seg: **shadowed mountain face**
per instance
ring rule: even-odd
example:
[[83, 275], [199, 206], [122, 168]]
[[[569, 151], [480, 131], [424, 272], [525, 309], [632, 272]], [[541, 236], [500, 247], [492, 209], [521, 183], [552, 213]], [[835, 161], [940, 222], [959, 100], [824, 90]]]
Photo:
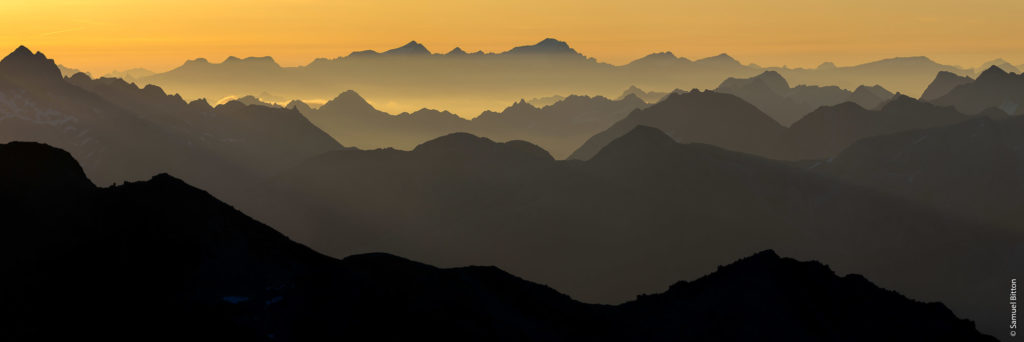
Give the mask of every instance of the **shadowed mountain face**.
[[[876, 110], [868, 110], [852, 102], [817, 108], [786, 128], [776, 123], [766, 114], [736, 96], [709, 92], [694, 92], [686, 94], [673, 95], [661, 103], [631, 114], [608, 129], [592, 137], [571, 155], [570, 159], [587, 160], [610, 141], [624, 134], [638, 125], [647, 125], [663, 130], [676, 141], [707, 143], [725, 148], [775, 159], [792, 160], [822, 159], [832, 157], [857, 140], [868, 137], [908, 130], [946, 125], [966, 120], [968, 117], [949, 107], [941, 107], [917, 101], [905, 96], [896, 96]], [[863, 87], [853, 94], [880, 92], [885, 90]], [[767, 83], [751, 79], [756, 85]]]
[[438, 136], [456, 132], [468, 132], [498, 140], [526, 139], [542, 146], [558, 158], [563, 158], [589, 137], [626, 116], [630, 111], [647, 106], [645, 102], [633, 95], [614, 101], [603, 97], [569, 96], [541, 109], [521, 100], [499, 113], [488, 111], [471, 120], [466, 120], [448, 112], [424, 109], [411, 113], [393, 115], [377, 110], [354, 91], [349, 90], [339, 95], [318, 109], [294, 105], [315, 124], [340, 141], [348, 145], [366, 149], [390, 147], [400, 149], [411, 149], [421, 142]]
[[[142, 77], [139, 82], [156, 84], [179, 92], [187, 98], [220, 98], [268, 92], [289, 98], [308, 99], [330, 99], [341, 89], [356, 89], [383, 110], [391, 112], [413, 111], [420, 106], [431, 108], [445, 108], [459, 114], [472, 114], [494, 109], [520, 98], [527, 99], [558, 94], [599, 94], [614, 99], [626, 86], [635, 85], [645, 89], [712, 89], [724, 79], [753, 77], [766, 71], [775, 71], [795, 84], [832, 85], [852, 90], [861, 85], [878, 84], [887, 89], [907, 94], [920, 94], [930, 78], [940, 71], [970, 74], [969, 70], [939, 64], [923, 57], [895, 58], [860, 65], [812, 69], [768, 68], [742, 64], [726, 54], [694, 60], [676, 56], [670, 52], [655, 53], [621, 66], [610, 65], [582, 55], [565, 42], [549, 38], [535, 44], [516, 47], [501, 53], [468, 53], [458, 48], [446, 54], [431, 53], [427, 47], [415, 42], [385, 52], [361, 51], [339, 58], [319, 58], [307, 65], [283, 68], [268, 60], [232, 59], [223, 63], [211, 63], [204, 59], [191, 60], [168, 72]], [[641, 96], [647, 102], [655, 102]]]
[[1010, 115], [1024, 115], [1024, 75], [1008, 73], [997, 67], [993, 66], [981, 74], [972, 82], [967, 82], [955, 87], [945, 94], [931, 101], [940, 105], [953, 106], [962, 112], [972, 114], [979, 113], [989, 108], [995, 107]]
[[1019, 231], [1024, 215], [1020, 209], [1024, 201], [1024, 118], [1018, 117], [997, 121], [983, 117], [954, 125], [868, 138], [854, 144], [831, 161], [817, 166], [813, 170], [835, 176], [846, 181], [875, 188], [885, 192], [931, 205], [944, 211], [955, 213], [981, 221], [986, 221]]
[[314, 126], [297, 111], [245, 105], [234, 102], [214, 108], [204, 101], [186, 103], [179, 95], [166, 95], [161, 88], [151, 85], [140, 89], [119, 79], [92, 79], [83, 73], [63, 79], [53, 61], [38, 53], [32, 54], [22, 47], [0, 62], [0, 141], [26, 140], [43, 142], [66, 149], [80, 161], [87, 174], [99, 184], [144, 179], [161, 172], [172, 172], [218, 193], [252, 180], [268, 176], [293, 163], [321, 153], [342, 148], [338, 143]]
[[[678, 282], [662, 294], [644, 296], [620, 306], [585, 305], [542, 285], [530, 283], [491, 266], [441, 269], [385, 254], [356, 255], [339, 260], [320, 255], [175, 178], [162, 173], [148, 181], [95, 189], [68, 153], [37, 143], [0, 144], [0, 195], [8, 236], [0, 253], [7, 279], [0, 286], [4, 314], [15, 319], [4, 335], [16, 339], [59, 339], [102, 334], [107, 340], [179, 340], [200, 336], [231, 340], [296, 340], [327, 339], [386, 340], [441, 339], [461, 341], [495, 340], [598, 341], [648, 340], [746, 341], [757, 338], [794, 341], [870, 340], [893, 341], [921, 337], [931, 340], [993, 341], [977, 332], [972, 322], [956, 318], [943, 304], [918, 302], [880, 288], [858, 275], [838, 276], [821, 263], [781, 258], [771, 251], [759, 252], [691, 282]], [[477, 138], [459, 135], [444, 138], [459, 143]], [[422, 152], [435, 155], [440, 147], [424, 144]], [[747, 320], [740, 329], [722, 329]], [[472, 153], [501, 153], [499, 149]]]
[[775, 71], [767, 71], [755, 77], [746, 79], [728, 78], [717, 87], [716, 92], [733, 94], [754, 105], [783, 125], [788, 126], [816, 108], [834, 105], [848, 101], [856, 103], [866, 108], [875, 108], [892, 98], [893, 94], [879, 86], [870, 87], [860, 86], [853, 92], [833, 86], [822, 87], [801, 85], [791, 88], [786, 80]]
[[[1003, 298], [974, 299], [1003, 287], [1010, 272], [1023, 266], [1018, 258], [1020, 233], [985, 226], [867, 189], [847, 185], [783, 163], [700, 144], [677, 144], [673, 138], [650, 127], [637, 127], [609, 144], [588, 161], [555, 161], [527, 143], [500, 144], [459, 134], [430, 141], [413, 150], [342, 151], [324, 154], [284, 173], [250, 196], [243, 208], [301, 242], [330, 255], [340, 256], [371, 251], [386, 251], [445, 266], [485, 262], [547, 284], [585, 301], [622, 302], [639, 293], [656, 291], [674, 280], [666, 273], [690, 278], [710, 272], [714, 266], [769, 247], [802, 258], [812, 256], [835, 266], [838, 271], [861, 273], [883, 285], [919, 298], [945, 301], [956, 313], [982, 321], [990, 332], [1002, 321]], [[724, 94], [700, 93], [704, 96], [729, 96]]]
[[955, 88], [962, 85], [974, 82], [972, 78], [965, 76], [961, 76], [948, 72], [939, 72], [934, 79], [929, 85], [920, 98], [923, 101], [933, 101], [947, 94]]
[[593, 136], [568, 158], [587, 161], [611, 141], [625, 134], [638, 125], [645, 125], [659, 128], [680, 142], [697, 142], [710, 144], [728, 149], [763, 155], [770, 154], [773, 148], [770, 144], [778, 140], [785, 130], [781, 125], [752, 105], [733, 95], [710, 92], [693, 91], [685, 94], [672, 94], [665, 100], [646, 109], [634, 112], [605, 131]]

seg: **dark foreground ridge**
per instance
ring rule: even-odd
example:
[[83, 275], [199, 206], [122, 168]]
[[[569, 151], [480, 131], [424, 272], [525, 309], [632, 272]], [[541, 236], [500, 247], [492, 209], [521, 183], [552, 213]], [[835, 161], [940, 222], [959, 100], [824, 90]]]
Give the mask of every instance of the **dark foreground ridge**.
[[5, 280], [0, 287], [5, 317], [14, 317], [4, 335], [14, 340], [44, 340], [99, 335], [108, 340], [173, 340], [221, 338], [227, 340], [461, 340], [484, 341], [523, 340], [564, 341], [638, 340], [746, 341], [755, 340], [818, 341], [994, 340], [978, 333], [971, 322], [957, 318], [942, 304], [917, 302], [878, 287], [858, 275], [839, 277], [823, 264], [782, 258], [771, 251], [760, 252], [694, 281], [676, 283], [666, 293], [644, 296], [616, 307], [580, 303], [545, 286], [523, 280], [493, 267], [437, 268], [386, 254], [362, 254], [339, 260], [321, 255], [173, 177], [162, 173], [147, 181], [96, 189], [67, 152], [40, 144], [13, 143], [0, 146], [0, 199], [5, 237], [0, 248]]

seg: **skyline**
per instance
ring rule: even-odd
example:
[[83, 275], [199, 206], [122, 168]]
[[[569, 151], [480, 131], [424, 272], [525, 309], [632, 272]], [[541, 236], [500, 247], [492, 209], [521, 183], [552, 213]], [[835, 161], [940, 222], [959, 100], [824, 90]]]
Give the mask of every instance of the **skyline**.
[[745, 64], [813, 68], [824, 62], [850, 66], [891, 57], [926, 56], [937, 62], [971, 68], [1000, 57], [1014, 64], [1024, 63], [1024, 47], [1012, 45], [1006, 32], [1024, 32], [1024, 24], [1012, 17], [1024, 8], [1024, 3], [992, 0], [979, 2], [968, 8], [954, 1], [910, 1], [886, 5], [884, 1], [818, 3], [800, 0], [784, 4], [766, 4], [745, 0], [722, 3], [697, 3], [654, 0], [628, 4], [569, 1], [545, 2], [532, 0], [514, 3], [449, 1], [427, 5], [401, 0], [380, 7], [380, 2], [359, 1], [336, 3], [314, 0], [277, 4], [270, 1], [229, 1], [214, 3], [192, 1], [135, 3], [119, 0], [100, 1], [48, 1], [0, 4], [0, 9], [10, 17], [0, 26], [0, 44], [11, 50], [20, 44], [45, 53], [60, 64], [99, 75], [140, 66], [160, 73], [181, 65], [184, 61], [201, 57], [217, 63], [228, 57], [270, 56], [283, 66], [305, 65], [317, 58], [332, 58], [367, 49], [382, 51], [416, 40], [435, 53], [444, 53], [458, 46], [467, 51], [503, 52], [515, 46], [531, 45], [549, 36], [569, 43], [576, 50], [599, 61], [619, 66], [654, 52], [670, 51], [681, 57], [696, 59], [727, 53]]

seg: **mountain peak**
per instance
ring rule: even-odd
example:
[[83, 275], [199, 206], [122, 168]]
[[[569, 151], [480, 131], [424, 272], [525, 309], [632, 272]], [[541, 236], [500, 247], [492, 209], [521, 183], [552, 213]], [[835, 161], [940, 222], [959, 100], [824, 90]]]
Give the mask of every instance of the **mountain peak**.
[[547, 38], [535, 44], [528, 46], [522, 46], [516, 47], [504, 53], [506, 54], [563, 54], [578, 55], [578, 53], [565, 42], [551, 38]]
[[466, 52], [462, 49], [460, 47], [456, 47], [446, 54], [448, 55], [467, 55], [467, 52]]
[[697, 60], [697, 62], [709, 63], [726, 64], [734, 64], [739, 65], [740, 63], [726, 53], [722, 53], [718, 55]]
[[345, 112], [360, 111], [358, 112], [375, 111], [377, 110], [357, 93], [353, 90], [347, 90], [341, 93], [333, 99], [324, 104], [320, 109], [330, 109], [336, 107], [341, 111]]
[[591, 160], [598, 161], [609, 158], [616, 159], [622, 156], [633, 157], [647, 155], [653, 152], [664, 150], [679, 145], [676, 141], [665, 133], [657, 128], [644, 125], [637, 125], [627, 133], [617, 138], [609, 143], [596, 154]]
[[978, 82], [984, 79], [988, 79], [999, 78], [1009, 74], [1001, 68], [995, 65], [992, 65], [978, 76]]
[[523, 141], [511, 141], [504, 143], [498, 143], [486, 138], [476, 136], [472, 134], [459, 132], [450, 134], [423, 143], [413, 148], [414, 152], [434, 158], [470, 158], [474, 160], [492, 160], [496, 159], [505, 162], [538, 161], [549, 161], [553, 160], [549, 153], [536, 145]]
[[48, 59], [43, 53], [39, 52], [33, 54], [26, 46], [20, 46], [0, 61], [0, 75], [5, 76], [12, 76], [17, 79], [24, 81], [34, 82], [60, 80], [63, 79], [60, 69], [52, 59]]
[[15, 142], [0, 145], [0, 165], [4, 165], [0, 170], [0, 192], [18, 192], [28, 190], [33, 194], [44, 194], [39, 191], [45, 189], [63, 190], [70, 189], [86, 189], [94, 187], [76, 160], [66, 151], [44, 144], [32, 142]]
[[384, 54], [399, 55], [428, 55], [432, 53], [423, 45], [414, 40], [398, 48], [392, 49], [384, 52]]

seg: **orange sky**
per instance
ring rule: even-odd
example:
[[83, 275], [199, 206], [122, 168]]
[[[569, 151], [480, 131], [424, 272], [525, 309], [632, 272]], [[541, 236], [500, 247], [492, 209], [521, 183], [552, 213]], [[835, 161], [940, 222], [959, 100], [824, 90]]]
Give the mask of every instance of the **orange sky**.
[[488, 0], [433, 1], [409, 0], [341, 1], [301, 0], [284, 1], [144, 0], [35, 1], [0, 1], [0, 48], [11, 50], [21, 44], [42, 51], [62, 64], [99, 74], [137, 66], [163, 72], [197, 56], [219, 61], [228, 56], [273, 56], [283, 66], [306, 64], [316, 57], [334, 57], [365, 49], [386, 50], [416, 39], [435, 52], [445, 52], [458, 45], [466, 50], [502, 51], [551, 37], [563, 40], [582, 53], [613, 64], [622, 64], [652, 52], [667, 50], [692, 59], [726, 52], [745, 63], [812, 67], [826, 60], [843, 66], [894, 56], [925, 55], [943, 63], [973, 67], [998, 56], [1018, 65], [1024, 63], [1024, 46], [1022, 42], [1024, 0], [947, 1], [943, 0], [776, 1], [750, 0], [685, 1], [671, 0], [624, 1]]

